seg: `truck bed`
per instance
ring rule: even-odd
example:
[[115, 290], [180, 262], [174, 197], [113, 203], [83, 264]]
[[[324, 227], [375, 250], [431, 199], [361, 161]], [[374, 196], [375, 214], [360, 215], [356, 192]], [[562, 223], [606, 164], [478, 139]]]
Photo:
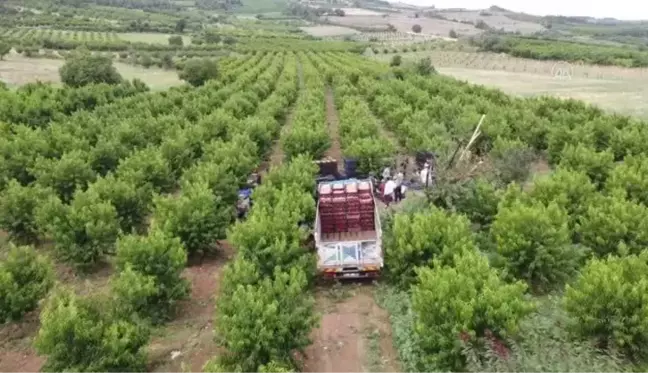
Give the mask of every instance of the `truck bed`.
[[348, 232], [336, 233], [322, 234], [321, 241], [323, 243], [337, 242], [352, 241], [372, 241], [377, 240], [377, 235], [376, 231], [363, 231], [359, 232]]

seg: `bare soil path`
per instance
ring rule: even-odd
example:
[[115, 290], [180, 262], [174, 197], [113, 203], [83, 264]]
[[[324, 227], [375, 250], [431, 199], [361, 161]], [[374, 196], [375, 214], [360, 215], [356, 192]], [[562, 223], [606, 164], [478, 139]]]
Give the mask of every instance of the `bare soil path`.
[[201, 371], [205, 363], [217, 354], [218, 348], [214, 340], [213, 325], [212, 321], [215, 307], [215, 299], [218, 293], [220, 284], [219, 280], [224, 266], [234, 256], [234, 251], [226, 242], [221, 241], [218, 256], [206, 258], [197, 263], [192, 263], [184, 270], [184, 277], [191, 282], [191, 296], [180, 305], [177, 316], [174, 320], [155, 331], [148, 348], [149, 366], [150, 371], [162, 372]]
[[397, 358], [397, 353], [392, 344], [392, 332], [388, 313], [377, 305], [372, 294], [374, 287], [370, 284], [345, 284], [319, 288], [316, 295], [318, 309], [322, 314], [320, 326], [311, 333], [313, 344], [307, 348], [303, 371], [308, 372], [399, 372], [400, 368]]
[[325, 156], [335, 159], [338, 164], [338, 170], [342, 170], [342, 152], [339, 133], [339, 121], [337, 111], [335, 104], [333, 89], [328, 85], [326, 88], [326, 113], [331, 141], [331, 145], [325, 154]]
[[[284, 160], [284, 153], [281, 144], [280, 138], [277, 138], [274, 143], [270, 156], [267, 160], [263, 162], [260, 168], [263, 173], [268, 172], [270, 168], [277, 166], [282, 164]], [[282, 130], [285, 128], [289, 128], [293, 122], [295, 113], [295, 106], [293, 103], [293, 106], [290, 110], [287, 116], [284, 124], [281, 129]], [[302, 65], [298, 60], [297, 65], [297, 70], [300, 92], [303, 87], [304, 83], [303, 80], [303, 76]]]

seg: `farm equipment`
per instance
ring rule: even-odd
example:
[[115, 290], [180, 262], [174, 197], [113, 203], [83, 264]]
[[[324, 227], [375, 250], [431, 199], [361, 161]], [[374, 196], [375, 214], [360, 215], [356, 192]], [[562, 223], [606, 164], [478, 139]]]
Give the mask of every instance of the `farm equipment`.
[[374, 189], [371, 180], [344, 179], [346, 180], [326, 181], [318, 183], [318, 194], [317, 208], [313, 236], [318, 258], [317, 268], [324, 278], [357, 278], [378, 277], [383, 267], [383, 256], [381, 244], [382, 236], [380, 221], [374, 197]]

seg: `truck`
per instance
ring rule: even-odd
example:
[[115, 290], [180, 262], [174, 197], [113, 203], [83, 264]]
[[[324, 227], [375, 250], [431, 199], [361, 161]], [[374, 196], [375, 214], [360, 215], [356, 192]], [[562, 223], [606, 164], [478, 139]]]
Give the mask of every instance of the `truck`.
[[318, 258], [317, 268], [322, 277], [330, 279], [357, 278], [365, 278], [378, 277], [383, 267], [382, 236], [380, 221], [374, 194], [374, 187], [370, 179], [344, 179], [340, 180], [318, 182], [317, 188], [317, 205], [313, 236]]

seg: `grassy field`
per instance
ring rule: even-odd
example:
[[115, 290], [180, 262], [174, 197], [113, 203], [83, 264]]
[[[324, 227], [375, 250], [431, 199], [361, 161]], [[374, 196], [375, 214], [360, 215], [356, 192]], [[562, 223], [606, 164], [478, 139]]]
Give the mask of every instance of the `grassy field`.
[[[405, 61], [413, 61], [426, 57], [431, 57], [433, 65], [441, 72], [469, 82], [500, 88], [508, 93], [520, 95], [552, 95], [560, 97], [580, 99], [597, 105], [603, 108], [627, 114], [648, 117], [648, 107], [644, 106], [648, 98], [648, 69], [634, 69], [608, 66], [570, 65], [554, 61], [536, 61], [495, 54], [451, 51], [423, 51], [400, 54]], [[570, 66], [571, 79], [559, 79], [554, 76], [556, 68]], [[377, 54], [374, 58], [385, 61], [390, 61], [394, 54]]]
[[[58, 70], [64, 64], [64, 60], [50, 59], [35, 59], [25, 58], [21, 56], [11, 55], [0, 61], [0, 80], [6, 83], [10, 86], [16, 86], [38, 81], [59, 83], [60, 79]], [[182, 84], [178, 77], [176, 72], [154, 68], [144, 69], [146, 68], [119, 63], [115, 63], [116, 68], [125, 79], [132, 79], [137, 78], [145, 82], [153, 90], [161, 90], [166, 89], [172, 86]]]
[[[155, 44], [168, 44], [168, 38], [173, 35], [169, 34], [150, 33], [121, 33], [117, 34], [120, 39], [132, 42], [139, 42]], [[191, 40], [190, 36], [183, 35], [183, 41], [185, 45], [190, 44]]]

